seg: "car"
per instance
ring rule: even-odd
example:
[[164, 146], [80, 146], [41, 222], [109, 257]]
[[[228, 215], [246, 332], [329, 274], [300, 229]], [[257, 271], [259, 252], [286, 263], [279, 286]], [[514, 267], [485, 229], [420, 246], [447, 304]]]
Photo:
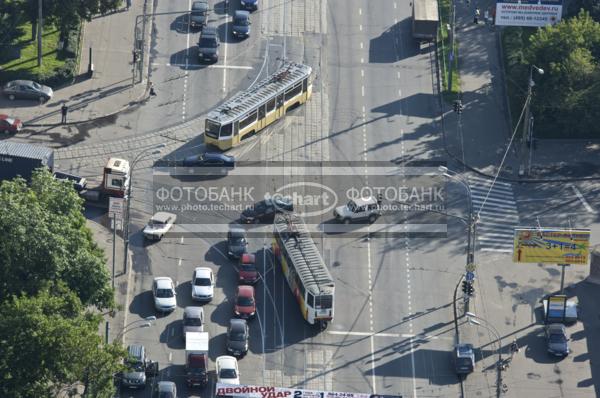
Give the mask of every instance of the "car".
[[249, 11], [241, 10], [236, 10], [233, 17], [232, 28], [232, 32], [235, 37], [241, 38], [245, 38], [249, 37], [250, 33], [250, 26], [251, 24], [250, 19], [250, 15]]
[[232, 355], [238, 357], [245, 355], [247, 353], [249, 345], [249, 330], [248, 325], [246, 320], [242, 319], [232, 318], [230, 322], [227, 333], [227, 351]]
[[259, 0], [241, 0], [240, 3], [241, 7], [246, 9], [249, 10], [257, 10], [258, 8], [258, 6]]
[[353, 222], [368, 220], [369, 223], [373, 223], [381, 214], [381, 202], [372, 196], [368, 197], [356, 199], [351, 199], [346, 205], [338, 207], [335, 209], [333, 214], [336, 219], [346, 224], [349, 224]]
[[20, 119], [14, 118], [4, 114], [0, 114], [0, 133], [10, 134], [11, 133], [16, 133], [22, 130], [23, 125]]
[[41, 101], [39, 102], [47, 101], [53, 97], [53, 90], [49, 87], [30, 80], [14, 80], [14, 81], [7, 82], [3, 88], [3, 92], [10, 100], [21, 99], [35, 99]]
[[246, 285], [240, 285], [237, 289], [236, 298], [235, 296], [234, 312], [235, 316], [244, 319], [248, 319], [253, 318], [256, 314], [256, 304], [254, 291], [254, 287]]
[[165, 212], [156, 212], [151, 218], [148, 223], [143, 230], [143, 234], [145, 239], [152, 240], [160, 240], [172, 227], [176, 220], [176, 215], [171, 213]]
[[158, 363], [150, 361], [146, 356], [146, 351], [144, 346], [140, 344], [133, 344], [128, 346], [127, 351], [127, 356], [124, 363], [126, 369], [120, 374], [121, 385], [125, 387], [134, 388], [145, 388], [147, 377], [153, 377], [157, 375], [158, 371]]
[[170, 381], [160, 381], [157, 386], [157, 390], [158, 398], [177, 398], [177, 392], [175, 383]]
[[255, 255], [250, 253], [244, 253], [240, 258], [238, 273], [238, 284], [255, 284], [259, 279], [259, 275], [255, 263], [256, 262]]
[[219, 174], [226, 175], [227, 173], [235, 168], [235, 157], [221, 153], [207, 152], [202, 154], [188, 156], [183, 160], [182, 165], [185, 167], [194, 167], [207, 169], [205, 171], [201, 169], [197, 170], [194, 170], [194, 172], [213, 174]]
[[228, 247], [228, 256], [235, 259], [239, 259], [242, 255], [247, 252], [247, 248], [248, 244], [246, 237], [245, 230], [239, 227], [231, 227], [228, 233], [227, 239]]
[[213, 273], [211, 269], [206, 267], [196, 267], [193, 273], [191, 284], [192, 282], [192, 290], [191, 292], [192, 300], [208, 302], [212, 300], [214, 293], [215, 280]]
[[549, 354], [560, 357], [566, 357], [570, 351], [568, 343], [568, 338], [566, 332], [566, 327], [562, 324], [555, 323], [545, 326], [545, 334], [547, 342], [547, 350]]
[[220, 356], [216, 358], [216, 363], [217, 383], [228, 384], [240, 384], [239, 375], [238, 363], [236, 358], [231, 356]]
[[190, 19], [190, 26], [194, 28], [198, 27], [203, 28], [206, 24], [208, 19], [209, 9], [209, 5], [207, 0], [198, 0], [193, 2], [191, 6]]
[[256, 223], [265, 222], [272, 223], [276, 213], [287, 212], [292, 212], [294, 209], [292, 199], [288, 197], [270, 197], [256, 203], [252, 206], [245, 209], [242, 213], [240, 219], [242, 223]]
[[463, 376], [473, 372], [475, 365], [475, 358], [473, 346], [472, 344], [464, 343], [455, 345], [453, 353], [453, 360], [455, 371], [459, 376]]
[[154, 300], [154, 304], [156, 311], [164, 313], [174, 311], [177, 305], [176, 300], [176, 294], [174, 285], [172, 279], [169, 277], [157, 277], [154, 278], [152, 290]]
[[220, 45], [218, 38], [217, 31], [216, 27], [210, 26], [206, 26], [201, 33], [200, 38], [198, 44], [198, 56], [200, 61], [207, 62], [217, 62], [218, 60], [219, 53], [218, 49]]
[[188, 306], [184, 308], [183, 321], [183, 329], [182, 327], [184, 341], [187, 332], [204, 332], [204, 312], [202, 307], [192, 306]]
[[78, 192], [82, 191], [87, 187], [87, 182], [86, 178], [79, 176], [63, 172], [55, 171], [53, 174], [54, 178], [61, 180], [68, 181], [72, 182], [74, 189]]
[[567, 300], [565, 304], [564, 313], [564, 317], [561, 311], [553, 311], [551, 310], [548, 314], [548, 297], [541, 300], [543, 308], [542, 308], [544, 316], [545, 322], [550, 323], [560, 323], [569, 324], [576, 323], [578, 319], [578, 305], [576, 301], [572, 300]]

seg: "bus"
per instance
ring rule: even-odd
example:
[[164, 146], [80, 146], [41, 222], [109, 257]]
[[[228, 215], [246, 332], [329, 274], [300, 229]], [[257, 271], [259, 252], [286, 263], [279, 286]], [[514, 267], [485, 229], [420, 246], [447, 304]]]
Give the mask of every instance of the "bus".
[[328, 322], [332, 322], [334, 315], [334, 294], [335, 286], [334, 281], [303, 221], [296, 213], [279, 213], [275, 216], [274, 225], [274, 234], [272, 246], [274, 256], [281, 267], [288, 284], [299, 305], [304, 319], [311, 325], [319, 324], [322, 329], [326, 329]]
[[287, 111], [304, 103], [309, 99], [312, 93], [312, 84], [310, 80], [312, 68], [306, 65], [287, 62], [274, 74], [261, 81], [254, 87], [239, 93], [210, 112], [206, 117], [205, 124], [204, 140], [205, 144], [214, 146], [224, 151], [237, 145], [285, 115]]

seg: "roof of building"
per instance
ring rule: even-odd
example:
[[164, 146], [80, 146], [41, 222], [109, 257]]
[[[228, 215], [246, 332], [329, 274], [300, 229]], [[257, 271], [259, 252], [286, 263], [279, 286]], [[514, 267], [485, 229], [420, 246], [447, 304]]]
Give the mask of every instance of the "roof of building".
[[23, 158], [34, 159], [38, 159], [42, 160], [46, 163], [53, 160], [53, 149], [41, 146], [28, 144], [11, 142], [7, 141], [2, 141], [0, 144], [0, 156], [4, 155], [11, 156], [15, 156]]

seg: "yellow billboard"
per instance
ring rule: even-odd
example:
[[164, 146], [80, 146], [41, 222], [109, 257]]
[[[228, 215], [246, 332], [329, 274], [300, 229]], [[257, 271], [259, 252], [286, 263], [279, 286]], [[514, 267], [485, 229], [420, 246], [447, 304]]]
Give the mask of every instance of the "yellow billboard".
[[515, 229], [514, 240], [513, 261], [520, 263], [568, 264], [587, 264], [589, 260], [590, 229], [567, 229], [545, 228], [523, 228], [521, 229]]

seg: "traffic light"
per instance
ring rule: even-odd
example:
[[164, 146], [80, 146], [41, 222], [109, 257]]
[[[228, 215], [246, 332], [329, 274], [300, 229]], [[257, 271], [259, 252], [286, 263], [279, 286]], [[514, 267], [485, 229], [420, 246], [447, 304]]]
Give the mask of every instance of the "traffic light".
[[462, 292], [465, 294], [467, 294], [470, 284], [469, 282], [465, 280], [465, 281], [462, 282]]
[[453, 103], [453, 109], [455, 113], [460, 114], [462, 113], [463, 109], [463, 105], [461, 101], [462, 100], [455, 100]]
[[467, 287], [467, 294], [469, 297], [473, 297], [475, 292], [474, 287], [472, 284], [473, 283], [469, 283]]

